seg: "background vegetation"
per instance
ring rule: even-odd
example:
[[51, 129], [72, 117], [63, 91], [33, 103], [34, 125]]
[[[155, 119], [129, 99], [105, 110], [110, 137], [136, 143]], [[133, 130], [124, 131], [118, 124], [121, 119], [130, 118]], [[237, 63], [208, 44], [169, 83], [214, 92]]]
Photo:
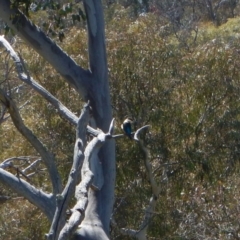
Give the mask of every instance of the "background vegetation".
[[[109, 75], [114, 115], [117, 120], [117, 132], [121, 132], [120, 125], [126, 115], [133, 116], [138, 127], [149, 123], [151, 127], [144, 140], [151, 153], [151, 161], [155, 177], [161, 187], [161, 191], [156, 210], [148, 231], [148, 239], [240, 239], [239, 219], [240, 211], [239, 207], [240, 187], [239, 171], [240, 145], [240, 20], [238, 16], [240, 5], [237, 1], [200, 1], [141, 1], [117, 1], [105, 1], [106, 32], [108, 53]], [[75, 128], [62, 120], [50, 106], [28, 87], [18, 81], [13, 65], [4, 49], [0, 48], [0, 87], [9, 90], [19, 106], [25, 122], [56, 155], [61, 174], [65, 176], [71, 166], [75, 133]], [[143, 155], [134, 142], [124, 138], [117, 141], [117, 167], [116, 200], [114, 211], [114, 217], [119, 227], [138, 228], [151, 194], [151, 190], [143, 163]], [[0, 239], [44, 239], [44, 234], [48, 228], [48, 223], [40, 211], [20, 197], [0, 186], [0, 195], [9, 197], [9, 201], [4, 201], [0, 206]], [[17, 36], [13, 36], [9, 32], [8, 37], [25, 60], [30, 74], [74, 112], [78, 115], [82, 105], [81, 100], [74, 106], [78, 96], [45, 61], [27, 47]], [[76, 61], [87, 67], [87, 52], [84, 16], [79, 20], [65, 18], [63, 27], [58, 26], [55, 18], [46, 18], [51, 10], [47, 8], [29, 12], [32, 19], [56, 37], [56, 41]], [[15, 129], [10, 120], [0, 122], [0, 161], [16, 156], [29, 156], [29, 160], [38, 157]], [[45, 174], [44, 167], [39, 164], [36, 168], [32, 180], [36, 185], [46, 190], [48, 189], [48, 178]], [[122, 235], [113, 226], [111, 239], [131, 239]], [[24, 168], [27, 159], [17, 161], [20, 168]], [[2, 106], [0, 113], [6, 118], [7, 114]], [[2, 23], [2, 34], [6, 29]]]

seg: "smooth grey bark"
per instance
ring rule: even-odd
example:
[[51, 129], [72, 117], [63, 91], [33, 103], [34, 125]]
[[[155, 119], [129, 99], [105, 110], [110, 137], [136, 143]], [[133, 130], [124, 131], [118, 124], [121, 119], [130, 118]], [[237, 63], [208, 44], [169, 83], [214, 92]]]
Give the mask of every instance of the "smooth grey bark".
[[[27, 199], [33, 204], [41, 209], [46, 215], [51, 222], [54, 214], [55, 204], [55, 200], [54, 196], [57, 192], [61, 187], [61, 181], [51, 154], [36, 137], [25, 125], [22, 119], [14, 102], [4, 91], [0, 89], [0, 102], [5, 105], [8, 110], [14, 124], [19, 131], [32, 145], [40, 155], [45, 163], [47, 167], [53, 187], [53, 191], [55, 194], [47, 194], [42, 191], [37, 189], [33, 186], [19, 177], [17, 177], [1, 168], [4, 168], [4, 163], [0, 169], [0, 181], [4, 184], [23, 196]], [[8, 166], [11, 166], [10, 161]]]
[[52, 194], [47, 194], [42, 191], [37, 189], [24, 180], [15, 176], [12, 174], [0, 168], [0, 181], [5, 185], [9, 187], [14, 191], [18, 193], [22, 196], [23, 196], [36, 206], [47, 216], [50, 221], [52, 220], [54, 214], [55, 204], [55, 200]]
[[[78, 183], [80, 175], [80, 171], [84, 160], [84, 151], [86, 144], [86, 131], [90, 116], [90, 108], [89, 104], [85, 104], [78, 121], [76, 133], [76, 140], [74, 149], [74, 153], [73, 162], [71, 170], [69, 174], [68, 181], [63, 191], [57, 198], [57, 204], [54, 217], [52, 223], [48, 237], [49, 240], [54, 239], [63, 239], [61, 240], [67, 239], [67, 237], [59, 237], [60, 230], [62, 232], [63, 227], [67, 225], [66, 220], [66, 213], [68, 206], [69, 208], [69, 203], [74, 193], [76, 186]], [[68, 233], [68, 238], [72, 235], [69, 231], [64, 231]], [[81, 182], [84, 180], [83, 177]]]
[[[88, 37], [90, 70], [92, 74], [94, 81], [90, 82], [92, 83], [90, 93], [90, 100], [94, 104], [93, 107], [96, 111], [93, 112], [97, 127], [107, 133], [112, 118], [112, 113], [109, 88], [108, 82], [107, 67], [106, 50], [105, 43], [104, 22], [102, 4], [100, 0], [87, 0], [83, 2], [87, 16], [89, 32], [88, 30]], [[111, 140], [104, 145], [100, 151], [99, 156], [104, 178], [104, 184], [100, 191], [89, 192], [89, 203], [83, 223], [87, 225], [92, 224], [92, 220], [97, 218], [99, 215], [99, 219], [103, 225], [103, 228], [108, 234], [109, 230], [110, 220], [114, 199], [114, 191], [116, 171], [115, 162], [115, 141]], [[96, 31], [90, 22], [95, 17]], [[94, 8], [89, 7], [91, 1]]]
[[18, 35], [20, 37], [24, 40], [37, 52], [57, 70], [66, 80], [69, 84], [73, 86], [76, 90], [81, 92], [82, 97], [86, 98], [87, 92], [87, 79], [90, 75], [88, 70], [85, 70], [78, 66], [74, 60], [69, 56], [53, 41], [39, 28], [35, 25], [23, 14], [17, 9], [10, 7], [11, 4], [9, 0], [0, 0], [0, 16]]
[[[97, 128], [101, 129], [107, 133], [112, 117], [112, 113], [108, 81], [106, 51], [105, 43], [104, 22], [102, 4], [100, 0], [84, 0], [84, 7], [87, 15], [88, 33], [89, 61], [89, 70], [85, 70], [79, 66], [58, 46], [20, 12], [16, 9], [10, 7], [10, 0], [0, 0], [0, 17], [24, 40], [59, 72], [69, 84], [73, 86], [79, 93], [85, 101], [89, 100], [92, 108], [93, 116]], [[97, 157], [101, 167], [95, 174], [99, 174], [104, 178], [100, 188], [89, 191], [88, 196], [89, 203], [80, 229], [75, 233], [75, 239], [99, 239], [99, 235], [103, 239], [108, 239], [110, 221], [114, 200], [114, 191], [116, 170], [115, 167], [115, 144], [114, 140], [108, 140], [101, 149]]]

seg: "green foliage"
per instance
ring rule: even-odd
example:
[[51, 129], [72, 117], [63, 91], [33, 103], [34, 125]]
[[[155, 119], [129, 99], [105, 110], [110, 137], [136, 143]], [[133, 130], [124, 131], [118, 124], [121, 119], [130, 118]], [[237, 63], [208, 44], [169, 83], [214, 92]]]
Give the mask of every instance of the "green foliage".
[[[84, 27], [86, 20], [86, 16], [82, 9], [83, 8], [81, 3], [73, 3], [73, 1], [61, 1], [61, 3], [56, 1], [43, 1], [21, 0], [22, 1], [11, 0], [12, 7], [20, 9], [25, 15], [36, 22], [42, 29], [47, 35], [55, 39], [58, 38], [61, 43], [64, 40], [65, 36], [68, 32], [73, 26], [79, 26]], [[5, 29], [5, 33], [8, 33], [10, 27], [6, 26]], [[17, 16], [12, 16], [13, 20]]]
[[[235, 171], [239, 165], [239, 90], [238, 51], [239, 39], [231, 29], [236, 29], [237, 19], [232, 20], [218, 28], [210, 24], [199, 28], [198, 37], [194, 45], [186, 49], [174, 35], [162, 36], [158, 22], [154, 15], [150, 14], [140, 17], [136, 21], [132, 22], [124, 16], [125, 11], [119, 7], [113, 20], [108, 24], [107, 35], [110, 80], [114, 113], [120, 125], [125, 115], [129, 115], [136, 119], [138, 127], [148, 123], [152, 127], [145, 140], [152, 154], [152, 164], [155, 172], [155, 176], [162, 188], [155, 216], [150, 224], [149, 237], [157, 237], [171, 239], [180, 239], [185, 236], [179, 233], [179, 224], [184, 222], [175, 219], [174, 212], [180, 210], [181, 219], [186, 219], [191, 216], [191, 212], [200, 211], [197, 207], [189, 202], [192, 196], [191, 191], [199, 186], [204, 186], [206, 199], [220, 186], [227, 181], [227, 176], [235, 176]], [[117, 143], [117, 162], [118, 166], [117, 181], [117, 188], [116, 217], [122, 227], [138, 228], [146, 206], [151, 195], [150, 188], [144, 168], [143, 157], [133, 142], [126, 139]], [[207, 208], [217, 210], [212, 201], [205, 200]], [[203, 217], [207, 213], [203, 211], [198, 217]], [[195, 234], [188, 229], [188, 234]], [[215, 214], [225, 214], [219, 211]], [[176, 230], [176, 237], [172, 236]], [[202, 226], [207, 227], [201, 222]], [[225, 194], [233, 194], [229, 192]]]
[[32, 1], [30, 0], [22, 0], [14, 1], [16, 0], [11, 0], [12, 7], [14, 8], [18, 8], [22, 10], [23, 10], [24, 14], [26, 14], [26, 16], [29, 16], [29, 9]]
[[[48, 231], [49, 225], [46, 218], [40, 212], [40, 211], [22, 199], [17, 197], [9, 201], [10, 202], [3, 205], [5, 206], [0, 208], [1, 213], [0, 222], [0, 235], [1, 239], [17, 240], [28, 239], [32, 239], [45, 240], [43, 233]], [[16, 205], [21, 206], [21, 208], [16, 207]]]

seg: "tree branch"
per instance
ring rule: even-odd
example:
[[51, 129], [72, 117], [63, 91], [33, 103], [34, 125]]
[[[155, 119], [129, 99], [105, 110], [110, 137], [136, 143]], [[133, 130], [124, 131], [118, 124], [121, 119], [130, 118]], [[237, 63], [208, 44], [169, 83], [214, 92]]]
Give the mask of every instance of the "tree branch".
[[40, 209], [48, 218], [51, 221], [54, 215], [55, 203], [54, 199], [52, 194], [47, 194], [42, 191], [37, 189], [33, 186], [31, 185], [27, 182], [22, 179], [16, 177], [10, 173], [0, 168], [0, 180], [5, 186], [9, 187], [22, 196], [23, 196]]
[[43, 160], [48, 170], [52, 184], [54, 194], [56, 194], [60, 192], [62, 187], [61, 182], [60, 176], [58, 172], [54, 161], [54, 157], [44, 146], [37, 137], [33, 134], [31, 130], [26, 127], [21, 117], [15, 104], [11, 98], [9, 97], [0, 89], [0, 101], [7, 107], [10, 114], [13, 122], [18, 131], [23, 135], [36, 150], [39, 153]]
[[0, 125], [4, 122], [9, 118], [9, 116], [5, 117], [4, 117], [7, 110], [7, 109], [4, 105], [2, 109], [0, 109]]
[[[77, 185], [75, 193], [75, 198], [77, 199], [77, 203], [72, 210], [72, 214], [68, 222], [64, 227], [60, 233], [59, 240], [64, 240], [69, 238], [77, 229], [79, 225], [83, 220], [85, 216], [85, 211], [87, 207], [88, 203], [88, 192], [91, 185], [94, 192], [98, 190], [93, 184], [93, 178], [95, 178], [95, 174], [99, 175], [97, 172], [95, 173], [92, 170], [96, 171], [96, 165], [99, 167], [98, 163], [96, 161], [96, 157], [101, 147], [107, 139], [109, 135], [103, 133], [99, 131], [99, 135], [91, 140], [91, 141], [87, 146], [85, 150], [85, 157], [81, 173], [82, 177], [82, 181]], [[112, 130], [112, 123], [110, 126], [110, 130]], [[103, 237], [99, 236], [99, 239], [104, 239]], [[98, 162], [100, 160], [97, 158]], [[106, 236], [103, 234], [104, 238]], [[102, 181], [101, 179], [97, 180]]]
[[[99, 94], [99, 92], [109, 92], [108, 85], [108, 77], [106, 69], [107, 69], [107, 61], [106, 52], [104, 19], [102, 6], [101, 1], [97, 0], [84, 0], [83, 3], [87, 18], [88, 32], [88, 39], [89, 65], [91, 73], [95, 80], [90, 90], [89, 94], [89, 98], [91, 102], [93, 108], [95, 109], [94, 114], [97, 113], [93, 118], [99, 117], [103, 118], [103, 108], [105, 107], [103, 101], [104, 100], [102, 94]], [[107, 91], [102, 91], [105, 87]], [[101, 128], [103, 131], [106, 130]], [[104, 99], [106, 95], [105, 94]]]
[[[0, 36], [0, 41], [10, 54], [15, 63], [19, 79], [26, 83], [30, 86], [39, 94], [55, 107], [58, 111], [59, 115], [64, 119], [76, 126], [77, 126], [78, 122], [78, 117], [74, 114], [56, 98], [42, 86], [38, 83], [33, 78], [29, 76], [29, 74], [24, 72], [25, 66], [25, 65], [21, 57], [17, 54], [9, 43], [4, 37], [5, 36]], [[97, 136], [99, 133], [99, 131], [94, 129], [89, 126], [87, 126], [87, 132], [93, 136]], [[3, 119], [3, 120], [7, 119], [7, 117]], [[1, 125], [1, 120], [0, 123]]]
[[24, 169], [23, 168], [22, 172], [25, 173], [29, 170], [34, 167], [40, 162], [41, 162], [41, 159], [38, 159], [33, 162], [28, 166]]
[[15, 160], [26, 160], [26, 157], [13, 157], [11, 158], [5, 159], [4, 161], [0, 163], [0, 168], [4, 169], [8, 167], [11, 167], [13, 163], [11, 163]]
[[[4, 37], [5, 36], [0, 36], [0, 41], [10, 54], [13, 59], [15, 63], [19, 79], [21, 80], [30, 86], [57, 109], [61, 117], [71, 123], [75, 125], [77, 125], [78, 121], [78, 117], [75, 115], [55, 97], [43, 87], [39, 84], [33, 78], [29, 76], [29, 74], [24, 72], [25, 68], [25, 65], [21, 57], [17, 54], [9, 43]], [[97, 136], [98, 135], [98, 131], [94, 129], [89, 126], [87, 126], [87, 132], [93, 135], [93, 136]]]
[[144, 154], [144, 162], [147, 174], [152, 190], [152, 197], [151, 197], [148, 205], [145, 210], [145, 214], [142, 222], [139, 228], [138, 235], [137, 239], [142, 240], [148, 239], [146, 237], [146, 232], [151, 219], [153, 216], [154, 212], [157, 202], [160, 191], [160, 187], [157, 183], [154, 177], [152, 169], [152, 166], [150, 162], [150, 153], [146, 146], [144, 145], [143, 141], [138, 138], [138, 133], [139, 135], [140, 131], [149, 126], [145, 126], [141, 128], [135, 134], [134, 139], [138, 139], [138, 142], [140, 147]]
[[61, 117], [67, 120], [71, 123], [75, 125], [77, 124], [78, 118], [65, 106], [56, 98], [49, 92], [43, 87], [39, 84], [31, 77], [30, 77], [28, 73], [24, 72], [25, 68], [26, 69], [23, 61], [14, 50], [8, 42], [4, 37], [5, 36], [0, 36], [0, 41], [10, 54], [13, 59], [15, 63], [17, 72], [20, 79], [21, 80], [29, 85], [38, 93], [43, 97], [57, 109]]
[[137, 233], [137, 230], [132, 229], [120, 228], [118, 226], [115, 220], [112, 218], [111, 221], [111, 225], [117, 229], [122, 235], [133, 237], [136, 237]]
[[113, 219], [112, 222], [113, 226], [117, 228], [120, 232], [121, 234], [136, 238], [139, 240], [147, 240], [147, 237], [146, 232], [151, 219], [152, 219], [157, 202], [160, 191], [160, 187], [155, 180], [150, 161], [150, 155], [149, 151], [142, 141], [139, 137], [140, 133], [151, 126], [147, 125], [140, 128], [135, 132], [134, 137], [134, 141], [135, 139], [138, 143], [144, 155], [144, 163], [149, 181], [152, 189], [152, 196], [150, 199], [148, 206], [146, 207], [144, 216], [141, 225], [140, 225], [138, 230], [136, 230], [124, 228], [119, 229], [115, 221]]
[[53, 66], [68, 82], [71, 85], [80, 93], [86, 101], [87, 95], [87, 90], [89, 87], [91, 76], [90, 72], [78, 66], [74, 60], [69, 56], [54, 42], [39, 28], [35, 25], [21, 12], [17, 9], [11, 6], [10, 0], [0, 0], [0, 16], [8, 25], [11, 28], [23, 39], [37, 52]]
[[79, 174], [84, 158], [83, 152], [85, 147], [86, 141], [86, 130], [87, 124], [89, 120], [90, 114], [90, 108], [89, 104], [85, 104], [78, 121], [77, 129], [76, 134], [76, 140], [75, 144], [74, 153], [73, 164], [69, 176], [68, 181], [61, 195], [57, 196], [57, 206], [50, 230], [49, 234], [47, 236], [49, 240], [53, 240], [58, 239], [58, 236], [65, 222], [66, 215], [66, 211], [72, 196], [73, 196], [76, 185], [79, 178]]

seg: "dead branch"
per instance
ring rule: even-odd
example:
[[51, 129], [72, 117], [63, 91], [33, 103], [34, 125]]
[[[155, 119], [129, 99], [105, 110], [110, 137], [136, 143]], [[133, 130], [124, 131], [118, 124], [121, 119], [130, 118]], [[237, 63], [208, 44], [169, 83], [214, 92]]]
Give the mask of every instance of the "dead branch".
[[34, 135], [30, 129], [26, 127], [13, 100], [2, 90], [0, 88], [0, 101], [7, 107], [10, 114], [13, 122], [18, 131], [23, 135], [36, 150], [39, 153], [43, 160], [48, 170], [52, 184], [54, 193], [59, 193], [61, 189], [61, 182], [59, 174], [56, 167], [53, 154], [49, 152], [39, 139]]
[[157, 183], [154, 177], [152, 166], [150, 162], [150, 157], [151, 159], [150, 153], [148, 149], [144, 144], [143, 140], [141, 140], [139, 136], [142, 131], [150, 127], [149, 125], [145, 125], [137, 130], [134, 134], [134, 139], [139, 145], [144, 155], [144, 163], [149, 181], [152, 189], [152, 196], [149, 201], [149, 203], [144, 212], [145, 212], [142, 222], [139, 227], [138, 230], [123, 228], [118, 228], [117, 223], [112, 219], [111, 224], [115, 227], [116, 227], [121, 234], [136, 238], [136, 239], [141, 240], [146, 240], [147, 238], [146, 232], [149, 224], [154, 214], [155, 209], [160, 191], [160, 187]]
[[58, 236], [63, 227], [65, 223], [66, 213], [70, 200], [74, 193], [75, 188], [80, 174], [80, 170], [82, 166], [84, 158], [84, 150], [86, 143], [86, 129], [90, 116], [90, 108], [89, 103], [84, 105], [84, 107], [79, 118], [76, 133], [76, 140], [74, 150], [74, 155], [72, 167], [69, 176], [68, 181], [62, 193], [57, 196], [57, 206], [50, 230], [46, 237], [50, 240], [58, 239]]
[[[15, 64], [19, 79], [24, 82], [30, 86], [39, 94], [46, 100], [50, 103], [55, 107], [62, 118], [73, 124], [77, 126], [78, 121], [78, 117], [74, 114], [56, 98], [35, 80], [30, 76], [26, 69], [26, 67], [23, 60], [20, 55], [16, 53], [9, 43], [4, 37], [5, 36], [0, 36], [0, 41], [10, 54], [15, 63]], [[87, 130], [89, 134], [91, 134], [95, 136], [97, 136], [98, 132], [94, 129], [89, 126], [87, 126]]]
[[1, 183], [2, 183], [8, 187], [9, 187], [22, 196], [23, 196], [44, 212], [50, 221], [53, 217], [53, 215], [55, 207], [55, 202], [52, 194], [48, 194], [36, 188], [35, 187], [24, 180], [15, 176], [7, 171], [3, 170], [5, 169], [0, 168], [0, 179]]
[[[99, 159], [96, 157], [101, 147], [109, 137], [113, 131], [114, 119], [113, 119], [110, 125], [109, 129], [109, 133], [105, 134], [99, 130], [98, 131], [99, 134], [90, 141], [86, 148], [84, 153], [85, 157], [83, 165], [81, 172], [82, 180], [76, 187], [75, 193], [75, 197], [78, 201], [71, 211], [72, 213], [70, 218], [68, 222], [66, 223], [59, 236], [59, 240], [64, 240], [69, 238], [77, 229], [79, 225], [83, 220], [85, 216], [85, 211], [87, 207], [88, 203], [88, 193], [90, 186], [94, 192], [100, 190], [99, 188], [103, 183], [99, 184], [98, 182], [103, 182], [103, 179], [101, 167], [99, 167]], [[93, 181], [94, 178], [94, 183]]]

